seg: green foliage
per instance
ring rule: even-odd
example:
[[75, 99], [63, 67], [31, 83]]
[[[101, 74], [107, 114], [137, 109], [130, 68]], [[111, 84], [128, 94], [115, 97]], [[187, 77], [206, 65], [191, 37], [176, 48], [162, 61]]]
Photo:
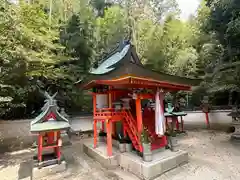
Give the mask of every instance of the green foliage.
[[[120, 41], [130, 38], [143, 64], [147, 67], [170, 74], [188, 77], [200, 77], [204, 79], [200, 87], [190, 95], [194, 105], [199, 105], [202, 96], [207, 93], [212, 96], [219, 91], [240, 92], [239, 45], [240, 26], [239, 11], [240, 3], [236, 0], [229, 1], [225, 0], [203, 0], [196, 16], [183, 23], [179, 18], [179, 10], [175, 0], [151, 0], [147, 1], [125, 0], [105, 1], [89, 0], [54, 0], [22, 1], [17, 6], [4, 0], [0, 0], [0, 60], [1, 64], [0, 79], [0, 109], [2, 118], [18, 118], [30, 116], [38, 112], [43, 103], [43, 99], [40, 91], [47, 90], [51, 94], [58, 90], [58, 98], [60, 105], [65, 107], [67, 111], [92, 111], [91, 97], [74, 86], [75, 82], [87, 75], [88, 70], [96, 63], [100, 62]], [[172, 93], [171, 97], [177, 95]]]

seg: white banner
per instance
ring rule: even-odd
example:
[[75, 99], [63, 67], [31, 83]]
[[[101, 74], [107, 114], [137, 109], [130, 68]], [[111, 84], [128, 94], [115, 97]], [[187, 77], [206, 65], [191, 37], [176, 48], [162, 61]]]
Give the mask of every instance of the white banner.
[[164, 95], [162, 92], [160, 94], [159, 90], [157, 90], [155, 98], [155, 130], [156, 134], [160, 135], [164, 135], [165, 131], [165, 124], [164, 109], [163, 111], [164, 105], [163, 103]]

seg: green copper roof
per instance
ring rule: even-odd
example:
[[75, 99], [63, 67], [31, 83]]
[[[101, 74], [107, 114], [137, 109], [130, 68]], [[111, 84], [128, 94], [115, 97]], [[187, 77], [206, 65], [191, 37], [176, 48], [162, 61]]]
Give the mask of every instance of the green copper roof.
[[143, 66], [137, 55], [136, 51], [133, 45], [129, 42], [124, 42], [118, 49], [122, 49], [111, 53], [110, 57], [109, 57], [104, 61], [100, 64], [98, 68], [92, 68], [88, 75], [80, 81], [75, 83], [83, 87], [92, 81], [99, 80], [108, 80], [115, 79], [121, 77], [128, 76], [133, 76], [137, 77], [144, 78], [165, 82], [174, 85], [197, 86], [201, 83], [201, 79], [194, 79], [166, 74], [166, 73], [155, 71], [147, 68]]
[[39, 124], [35, 124], [31, 126], [31, 132], [41, 132], [48, 131], [57, 130], [61, 130], [68, 129], [70, 126], [68, 122], [62, 121], [47, 121]]
[[120, 61], [127, 53], [130, 47], [129, 43], [128, 45], [127, 45], [119, 52], [114, 53], [114, 54], [104, 61], [98, 68], [94, 69], [93, 69], [89, 72], [92, 74], [104, 74], [111, 71], [115, 69], [116, 68], [112, 66], [114, 65]]
[[173, 115], [178, 116], [184, 116], [188, 114], [184, 112], [183, 112], [172, 112]]
[[172, 103], [168, 103], [168, 107], [164, 109], [168, 112], [163, 113], [165, 114], [163, 115], [167, 117], [170, 116], [183, 116], [188, 115], [184, 112], [174, 112], [174, 106], [173, 108]]
[[164, 114], [165, 117], [176, 116], [186, 116], [187, 114], [188, 113], [182, 112], [174, 112], [170, 113], [166, 112]]
[[[56, 92], [53, 96], [51, 96], [46, 92], [45, 91], [45, 95], [47, 98], [46, 102], [43, 108], [42, 109], [43, 112], [41, 114], [31, 121], [30, 131], [33, 132], [49, 131], [54, 130], [61, 130], [65, 129], [70, 128], [70, 125], [68, 120], [60, 114], [57, 110], [58, 109], [56, 101], [54, 98], [56, 96]], [[52, 120], [47, 120], [46, 122], [46, 117], [51, 113], [53, 113], [54, 114], [56, 118]]]

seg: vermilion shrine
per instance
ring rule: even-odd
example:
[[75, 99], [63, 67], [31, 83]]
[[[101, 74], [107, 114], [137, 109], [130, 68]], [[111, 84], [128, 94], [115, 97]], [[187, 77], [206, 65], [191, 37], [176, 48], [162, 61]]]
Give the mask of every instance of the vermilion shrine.
[[[134, 149], [141, 154], [143, 151], [143, 145], [140, 138], [143, 128], [147, 128], [150, 135], [152, 137], [151, 146], [152, 151], [160, 149], [167, 145], [167, 139], [164, 133], [169, 124], [167, 123], [170, 119], [172, 123], [175, 123], [176, 128], [183, 131], [183, 121], [182, 116], [187, 115], [182, 112], [176, 112], [169, 106], [165, 112], [164, 105], [164, 93], [168, 92], [181, 90], [186, 91], [190, 91], [192, 86], [198, 85], [199, 80], [192, 79], [170, 75], [163, 73], [147, 69], [140, 61], [136, 53], [134, 46], [128, 42], [124, 42], [103, 61], [97, 68], [93, 68], [86, 78], [77, 83], [79, 87], [88, 90], [92, 90], [93, 104], [94, 144], [94, 148], [97, 148], [98, 140], [97, 122], [101, 124], [101, 131], [105, 131], [107, 134], [107, 154], [109, 157], [113, 155], [112, 145], [113, 139], [117, 138], [119, 133], [124, 137], [128, 136], [132, 143]], [[144, 100], [155, 100], [155, 107], [144, 105]], [[181, 116], [180, 120], [176, 117]]]
[[45, 96], [47, 99], [45, 104], [43, 108], [42, 109], [42, 113], [34, 119], [31, 123], [31, 130], [30, 128], [31, 133], [36, 134], [38, 135], [38, 139], [37, 142], [38, 146], [37, 149], [36, 166], [40, 168], [43, 167], [55, 164], [60, 164], [63, 159], [61, 152], [62, 141], [61, 138], [61, 131], [64, 131], [71, 127], [70, 126], [69, 121], [58, 112], [58, 107], [55, 99], [53, 98], [55, 97], [57, 93], [56, 93], [52, 96], [51, 96], [46, 92], [45, 91]]

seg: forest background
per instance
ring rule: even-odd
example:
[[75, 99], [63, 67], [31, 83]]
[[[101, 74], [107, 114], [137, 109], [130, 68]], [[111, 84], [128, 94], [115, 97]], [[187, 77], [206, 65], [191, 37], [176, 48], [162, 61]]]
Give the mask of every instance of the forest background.
[[188, 108], [199, 107], [204, 96], [208, 96], [212, 105], [223, 106], [230, 106], [238, 104], [240, 88], [240, 34], [240, 0], [203, 0], [197, 10], [196, 15], [192, 15], [187, 21], [180, 20], [180, 10], [175, 0], [57, 0], [21, 0], [17, 3], [11, 3], [5, 0], [0, 0], [0, 119], [7, 119], [31, 118], [38, 114], [44, 102], [44, 98], [41, 92], [46, 90], [51, 93], [58, 91], [58, 102], [60, 107], [65, 107], [67, 113], [72, 114], [82, 112], [91, 112], [92, 106], [91, 97], [73, 84], [84, 77], [90, 68], [98, 63], [122, 41], [130, 37], [143, 64], [147, 67], [170, 74], [194, 78], [203, 78], [202, 84], [190, 93], [181, 92], [177, 95], [187, 99]]

